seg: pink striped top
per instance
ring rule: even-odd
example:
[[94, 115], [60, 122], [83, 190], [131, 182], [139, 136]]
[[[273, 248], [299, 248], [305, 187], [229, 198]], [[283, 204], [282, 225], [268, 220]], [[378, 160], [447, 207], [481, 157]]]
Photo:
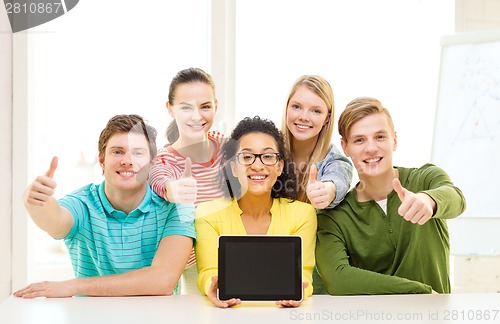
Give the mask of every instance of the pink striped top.
[[[220, 170], [222, 156], [222, 152], [221, 148], [225, 141], [224, 135], [217, 131], [212, 131], [208, 133], [208, 139], [215, 144], [215, 151], [210, 161], [203, 163], [199, 163], [192, 161], [192, 176], [197, 182], [197, 192], [195, 206], [203, 202], [223, 197], [223, 193], [219, 186], [217, 175]], [[165, 182], [178, 179], [183, 175], [186, 158], [169, 145], [168, 147], [158, 150], [154, 166], [150, 169], [149, 180], [152, 189], [161, 197], [167, 200], [166, 193]], [[195, 254], [193, 249], [187, 263], [187, 266], [193, 265], [196, 261]]]
[[[200, 203], [218, 198], [223, 197], [223, 193], [219, 188], [219, 184], [217, 179], [217, 175], [220, 170], [220, 166], [222, 157], [222, 153], [221, 148], [225, 140], [224, 135], [217, 131], [212, 131], [208, 133], [208, 139], [215, 144], [215, 152], [210, 161], [203, 163], [199, 163], [192, 161], [192, 176], [197, 182], [197, 194], [195, 203], [195, 207]], [[169, 145], [168, 147], [158, 150], [154, 166], [151, 168], [149, 179], [152, 189], [160, 196], [167, 200], [165, 186], [165, 182], [178, 179], [183, 175], [186, 158]]]

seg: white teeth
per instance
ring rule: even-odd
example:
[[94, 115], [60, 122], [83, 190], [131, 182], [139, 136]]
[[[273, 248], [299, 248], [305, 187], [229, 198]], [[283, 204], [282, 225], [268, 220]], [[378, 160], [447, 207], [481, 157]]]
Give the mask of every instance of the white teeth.
[[255, 180], [262, 180], [266, 178], [266, 176], [250, 176], [250, 179]]
[[121, 175], [129, 177], [134, 175], [134, 172], [120, 172]]
[[369, 163], [373, 163], [377, 162], [381, 160], [381, 158], [374, 158], [370, 159], [366, 159], [365, 162]]
[[308, 129], [311, 127], [309, 126], [296, 124], [298, 125], [296, 126], [300, 129]]

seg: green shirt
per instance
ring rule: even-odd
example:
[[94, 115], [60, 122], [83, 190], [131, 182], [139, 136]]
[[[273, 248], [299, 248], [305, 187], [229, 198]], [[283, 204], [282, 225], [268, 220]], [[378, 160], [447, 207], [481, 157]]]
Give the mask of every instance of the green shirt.
[[436, 201], [436, 211], [432, 218], [423, 225], [413, 224], [398, 214], [397, 210], [401, 203], [396, 192], [392, 191], [387, 198], [387, 215], [376, 201], [358, 202], [355, 187], [346, 196], [343, 202], [334, 209], [318, 211], [318, 236], [316, 250], [317, 266], [327, 292], [332, 295], [430, 293], [434, 290], [440, 293], [450, 293], [449, 270], [449, 238], [446, 219], [455, 218], [465, 210], [465, 200], [460, 190], [454, 186], [445, 171], [431, 164], [427, 164], [419, 168], [405, 168], [397, 167], [402, 186], [413, 192], [424, 192]]

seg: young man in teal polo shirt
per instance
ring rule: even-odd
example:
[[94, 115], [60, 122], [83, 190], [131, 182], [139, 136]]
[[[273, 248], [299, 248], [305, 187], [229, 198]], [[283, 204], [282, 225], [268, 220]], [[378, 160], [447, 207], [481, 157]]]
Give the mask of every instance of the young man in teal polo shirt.
[[56, 183], [53, 178], [57, 165], [57, 158], [53, 159], [47, 174], [37, 177], [27, 190], [24, 199], [25, 205], [33, 221], [43, 230], [56, 239], [64, 239], [69, 251], [76, 279], [66, 281], [33, 283], [15, 292], [15, 296], [27, 298], [41, 297], [67, 297], [79, 294], [93, 296], [169, 295], [177, 293], [177, 284], [191, 251], [195, 237], [194, 226], [194, 211], [192, 206], [170, 203], [158, 196], [151, 190], [147, 181], [150, 167], [156, 155], [156, 129], [146, 124], [139, 115], [118, 115], [109, 120], [99, 139], [99, 162], [103, 172], [104, 180], [101, 184], [91, 184], [83, 187], [57, 201], [53, 196]]
[[449, 293], [451, 289], [449, 277], [449, 238], [446, 220], [457, 217], [465, 210], [466, 203], [461, 191], [454, 185], [444, 170], [432, 164], [426, 164], [418, 168], [395, 167], [392, 163], [392, 155], [398, 142], [390, 114], [377, 99], [362, 97], [350, 102], [340, 116], [338, 128], [344, 153], [351, 158], [359, 176], [359, 182], [335, 209], [318, 211], [318, 229], [316, 251], [317, 266], [327, 292], [334, 295], [428, 293]]

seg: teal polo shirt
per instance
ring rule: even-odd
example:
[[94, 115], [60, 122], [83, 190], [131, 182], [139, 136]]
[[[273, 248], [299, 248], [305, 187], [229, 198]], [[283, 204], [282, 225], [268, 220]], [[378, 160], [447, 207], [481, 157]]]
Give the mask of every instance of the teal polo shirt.
[[145, 196], [137, 208], [128, 214], [113, 208], [109, 202], [104, 192], [104, 181], [100, 184], [90, 184], [79, 189], [59, 200], [59, 204], [69, 210], [74, 218], [74, 225], [64, 241], [69, 251], [74, 272], [76, 277], [80, 278], [124, 273], [151, 265], [154, 256], [162, 238], [169, 235], [183, 235], [195, 239], [194, 220], [194, 207], [190, 205], [175, 204], [166, 201], [151, 190], [148, 184]]

